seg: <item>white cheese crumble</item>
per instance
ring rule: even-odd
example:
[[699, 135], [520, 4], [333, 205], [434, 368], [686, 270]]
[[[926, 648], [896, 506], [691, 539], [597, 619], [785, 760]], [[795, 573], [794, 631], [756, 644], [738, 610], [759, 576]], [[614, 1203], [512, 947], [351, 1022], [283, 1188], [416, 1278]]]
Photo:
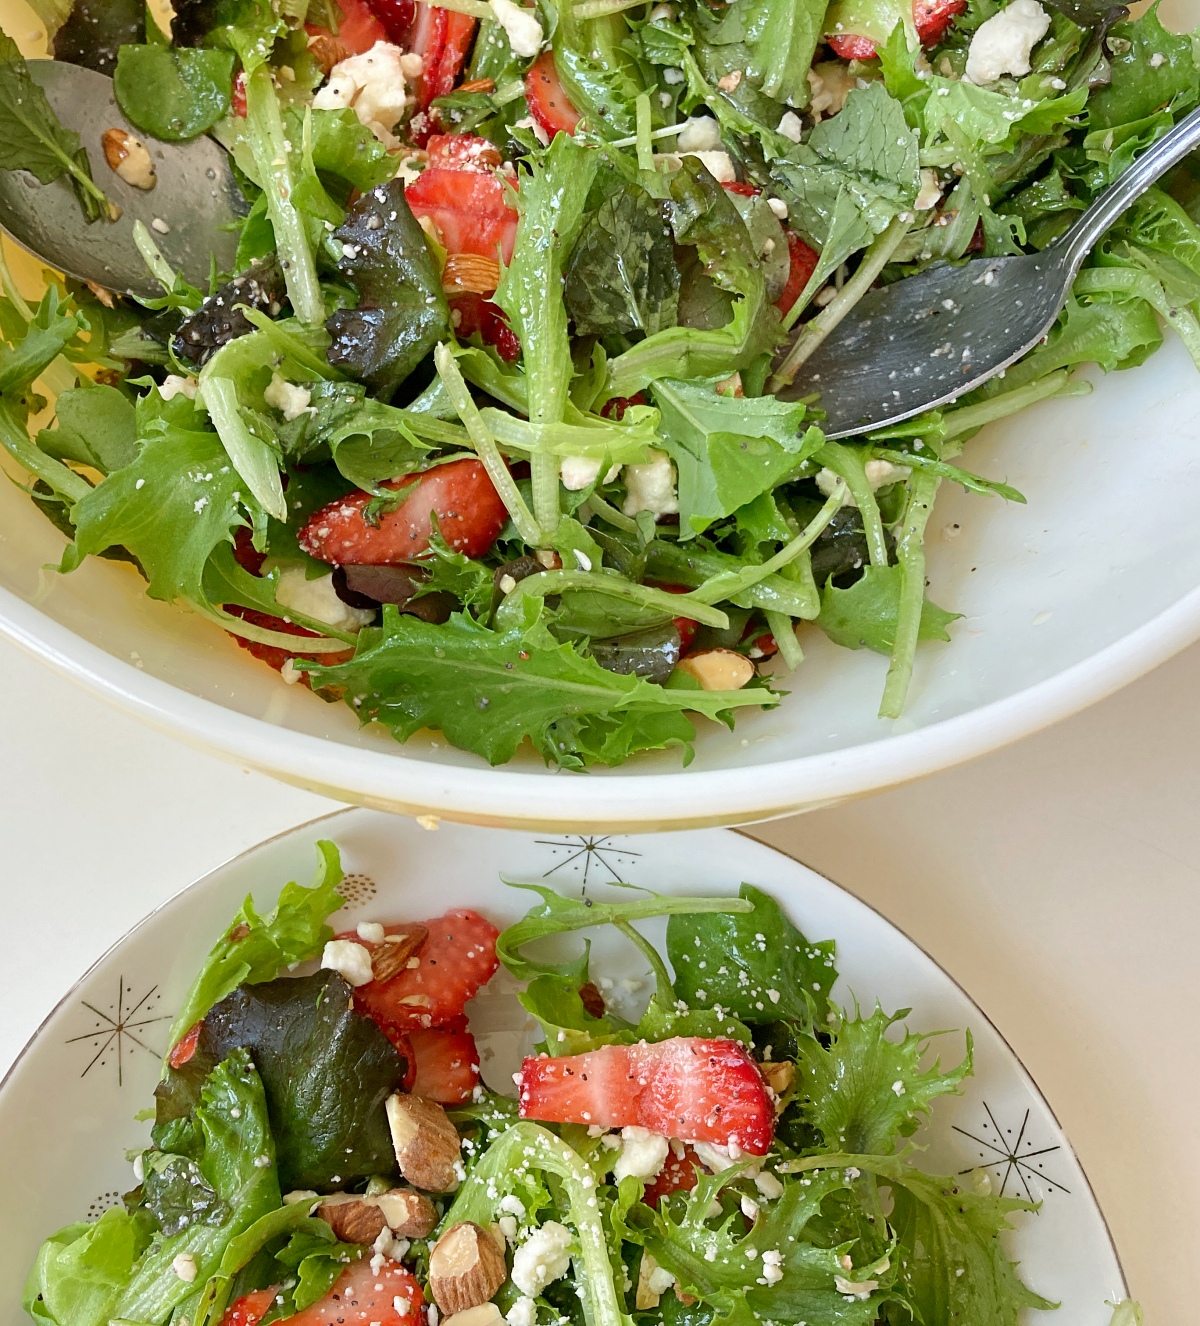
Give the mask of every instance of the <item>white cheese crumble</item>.
[[405, 113], [407, 106], [404, 54], [399, 47], [379, 40], [369, 51], [349, 57], [333, 67], [327, 83], [315, 94], [313, 108], [331, 110], [352, 108], [360, 121], [389, 149], [399, 146], [399, 140], [391, 133]]
[[762, 1196], [768, 1200], [775, 1200], [784, 1194], [784, 1187], [780, 1180], [772, 1172], [764, 1171], [754, 1178], [755, 1185]]
[[535, 1302], [532, 1297], [522, 1296], [510, 1307], [506, 1315], [509, 1326], [536, 1326], [537, 1315]]
[[660, 1266], [655, 1266], [648, 1276], [647, 1287], [652, 1294], [662, 1295], [675, 1283], [675, 1275], [668, 1270]]
[[621, 1130], [622, 1146], [614, 1168], [614, 1181], [618, 1183], [627, 1176], [649, 1179], [658, 1175], [666, 1161], [670, 1149], [667, 1137], [638, 1126], [626, 1126]]
[[736, 182], [736, 172], [731, 159], [727, 152], [719, 150], [696, 150], [684, 152], [684, 154], [699, 159], [717, 182], [723, 184]]
[[181, 1252], [174, 1257], [172, 1263], [172, 1269], [177, 1278], [187, 1283], [195, 1282], [198, 1272], [198, 1266], [194, 1254], [187, 1252]]
[[762, 1256], [762, 1278], [767, 1285], [773, 1285], [782, 1280], [784, 1274], [782, 1253], [776, 1249], [767, 1249]]
[[767, 202], [769, 207], [775, 217], [780, 220], [786, 220], [788, 215], [788, 205], [784, 200], [772, 197], [768, 197]]
[[264, 391], [264, 398], [267, 404], [279, 410], [287, 421], [292, 421], [307, 413], [316, 413], [311, 404], [311, 393], [308, 388], [291, 383], [275, 372], [270, 383]]
[[325, 944], [321, 961], [321, 968], [336, 971], [353, 987], [365, 985], [373, 979], [371, 956], [368, 950], [362, 945], [350, 940], [331, 940]]
[[936, 171], [931, 168], [925, 168], [920, 171], [920, 187], [913, 205], [916, 212], [931, 210], [941, 200], [942, 190]]
[[565, 1275], [570, 1267], [570, 1248], [572, 1237], [570, 1230], [558, 1222], [549, 1221], [532, 1232], [529, 1238], [515, 1251], [510, 1278], [522, 1294], [534, 1299], [551, 1283]]
[[789, 110], [783, 114], [777, 127], [777, 131], [784, 137], [796, 143], [801, 142], [803, 126], [802, 121], [795, 112]]
[[719, 122], [711, 116], [694, 116], [686, 119], [677, 139], [679, 151], [686, 154], [721, 149], [721, 132]]
[[[602, 459], [583, 456], [565, 456], [560, 461], [560, 475], [563, 486], [569, 491], [581, 491], [591, 485], [599, 475], [602, 463]], [[605, 477], [604, 482], [609, 484], [615, 480], [621, 469], [621, 465], [612, 465]]]
[[512, 53], [519, 58], [532, 58], [539, 53], [544, 40], [544, 32], [534, 10], [521, 7], [510, 0], [488, 0], [495, 20], [506, 33]]
[[679, 509], [675, 481], [675, 468], [666, 452], [650, 450], [651, 459], [647, 463], [626, 465], [627, 494], [623, 506], [624, 515], [633, 517], [642, 511], [649, 511], [656, 517], [677, 513]]
[[381, 944], [385, 937], [385, 930], [383, 925], [378, 922], [364, 921], [357, 924], [356, 929], [359, 938], [369, 943]]
[[169, 401], [179, 395], [183, 395], [189, 399], [195, 399], [198, 387], [198, 381], [196, 377], [174, 374], [168, 374], [159, 388], [160, 397], [165, 401]]
[[992, 83], [1005, 74], [1024, 77], [1031, 69], [1030, 57], [1033, 47], [1044, 37], [1050, 26], [1050, 17], [1036, 0], [1012, 0], [1008, 7], [981, 24], [971, 40], [964, 78], [974, 84]]
[[859, 1300], [866, 1300], [878, 1287], [878, 1281], [874, 1280], [851, 1281], [840, 1275], [835, 1275], [835, 1286], [838, 1292], [850, 1299]]
[[524, 128], [530, 130], [544, 147], [549, 144], [549, 133], [531, 116], [526, 116], [514, 122], [514, 128]]
[[[887, 485], [908, 477], [911, 472], [907, 467], [898, 466], [889, 461], [877, 459], [866, 462], [864, 467], [865, 475], [873, 491]], [[842, 490], [842, 506], [856, 507], [857, 503], [843, 479], [833, 471], [823, 467], [814, 478], [817, 486], [824, 496], [831, 497], [840, 484]]]
[[355, 631], [375, 620], [373, 611], [353, 608], [339, 598], [333, 585], [332, 573], [309, 580], [304, 566], [288, 565], [280, 568], [276, 588], [277, 604], [330, 626], [347, 631]]

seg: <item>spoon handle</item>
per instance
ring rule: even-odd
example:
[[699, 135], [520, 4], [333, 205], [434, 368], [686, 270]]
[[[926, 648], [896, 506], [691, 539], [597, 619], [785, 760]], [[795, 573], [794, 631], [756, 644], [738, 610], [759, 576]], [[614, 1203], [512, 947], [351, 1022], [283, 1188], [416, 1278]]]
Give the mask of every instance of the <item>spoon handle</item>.
[[1092, 247], [1126, 209], [1166, 172], [1181, 161], [1200, 144], [1200, 108], [1196, 108], [1137, 158], [1133, 163], [1083, 214], [1062, 242], [1070, 269], [1074, 274]]

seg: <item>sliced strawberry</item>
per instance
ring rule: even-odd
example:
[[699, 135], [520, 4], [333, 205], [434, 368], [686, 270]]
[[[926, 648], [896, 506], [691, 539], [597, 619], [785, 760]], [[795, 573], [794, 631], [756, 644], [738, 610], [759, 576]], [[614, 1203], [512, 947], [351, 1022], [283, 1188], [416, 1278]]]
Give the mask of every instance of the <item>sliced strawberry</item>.
[[[428, 937], [415, 955], [416, 963], [386, 982], [371, 982], [355, 988], [355, 1006], [384, 1027], [393, 1027], [408, 1032], [434, 1027], [461, 1030], [465, 1028], [464, 1006], [492, 976], [499, 965], [495, 952], [496, 928], [472, 910], [455, 910], [427, 923]], [[390, 925], [385, 933], [404, 934], [404, 926]], [[376, 946], [359, 939], [370, 950]]]
[[300, 546], [313, 557], [337, 565], [394, 565], [413, 559], [429, 549], [435, 515], [441, 535], [452, 548], [476, 558], [489, 550], [507, 520], [508, 513], [481, 463], [471, 457], [436, 467], [420, 475], [407, 477], [382, 485], [397, 491], [412, 490], [398, 507], [380, 516], [377, 526], [368, 524], [362, 512], [372, 499], [369, 493], [357, 492], [333, 502], [315, 512], [298, 534]]
[[[681, 617], [673, 618], [673, 623], [680, 635], [681, 647], [681, 656], [687, 654], [693, 643], [700, 624], [693, 619]], [[655, 586], [669, 593], [686, 594], [691, 592], [690, 587], [676, 584], [663, 584]]]
[[789, 230], [786, 232], [789, 250], [790, 266], [788, 278], [783, 290], [776, 302], [776, 307], [785, 315], [791, 308], [807, 285], [818, 263], [818, 254], [796, 234]]
[[468, 1030], [452, 1031], [438, 1029], [413, 1029], [408, 1033], [416, 1063], [415, 1078], [410, 1090], [416, 1094], [444, 1105], [462, 1104], [471, 1099], [480, 1077], [478, 1052], [474, 1038]]
[[442, 245], [449, 253], [471, 253], [510, 262], [519, 219], [517, 211], [509, 205], [505, 185], [496, 175], [473, 168], [449, 168], [430, 165], [405, 191], [406, 200], [416, 217], [429, 217], [437, 225]]
[[250, 1292], [240, 1297], [228, 1306], [221, 1320], [221, 1326], [256, 1326], [272, 1307], [276, 1294], [276, 1288], [272, 1287]]
[[433, 134], [427, 141], [428, 166], [434, 168], [478, 170], [489, 174], [502, 166], [503, 159], [499, 150], [490, 140], [471, 134]]
[[696, 1187], [698, 1158], [692, 1147], [685, 1147], [683, 1157], [677, 1157], [672, 1149], [660, 1173], [648, 1183], [644, 1191], [643, 1200], [652, 1207], [657, 1207], [660, 1200], [674, 1192], [690, 1190]]
[[290, 1326], [417, 1326], [423, 1319], [424, 1300], [418, 1281], [398, 1262], [386, 1257], [376, 1271], [377, 1259], [363, 1257], [344, 1270], [325, 1297], [287, 1320]]
[[181, 1068], [192, 1059], [195, 1053], [203, 1026], [203, 1019], [200, 1019], [184, 1034], [171, 1050], [168, 1056], [168, 1061], [171, 1067], [175, 1069]]
[[612, 397], [605, 403], [600, 412], [603, 417], [619, 421], [623, 419], [626, 412], [631, 406], [647, 404], [647, 399], [643, 393], [639, 392], [630, 397]]
[[231, 109], [233, 114], [240, 118], [247, 118], [247, 102], [245, 78], [245, 71], [240, 69], [233, 82], [231, 97]]
[[317, 42], [320, 50], [338, 54], [339, 58], [366, 52], [378, 42], [390, 40], [389, 31], [364, 0], [337, 0], [341, 15], [335, 35], [329, 28], [316, 24], [306, 24], [305, 29], [310, 39], [310, 46]]
[[745, 182], [732, 181], [730, 182], [723, 182], [722, 187], [728, 192], [744, 197], [754, 197], [760, 194], [762, 191], [755, 186]]
[[[406, 1067], [404, 1076], [398, 1085], [402, 1091], [411, 1092], [416, 1078], [416, 1055], [408, 1034], [401, 1029], [389, 1024], [380, 1024], [383, 1032], [404, 1059]], [[338, 937], [351, 939], [355, 942], [362, 942], [355, 932]]]
[[423, 57], [424, 69], [414, 88], [418, 112], [426, 112], [433, 101], [448, 94], [452, 90], [465, 62], [474, 37], [476, 20], [468, 15], [423, 3], [417, 3], [409, 43], [410, 51]]
[[556, 69], [552, 50], [547, 50], [537, 58], [527, 71], [525, 78], [525, 94], [528, 110], [535, 122], [551, 139], [559, 132], [573, 134], [581, 117], [569, 100]]
[[[966, 0], [913, 0], [913, 18], [918, 37], [924, 47], [933, 47], [942, 40], [956, 17], [967, 9]], [[825, 36], [825, 40], [835, 54], [844, 59], [868, 60], [876, 57], [876, 43], [864, 34], [839, 33]]]
[[257, 577], [261, 576], [267, 553], [256, 550], [253, 545], [253, 530], [248, 526], [240, 526], [235, 530], [234, 545], [234, 556], [239, 565], [250, 574]]
[[527, 1058], [523, 1063], [519, 1088], [520, 1117], [545, 1121], [614, 1127], [639, 1126], [672, 1138], [735, 1146], [752, 1155], [766, 1154], [774, 1134], [774, 1106], [757, 1066], [738, 1041], [677, 1036], [661, 1042], [606, 1046], [580, 1056]]
[[415, 14], [415, 0], [367, 0], [367, 6], [386, 31], [387, 40], [397, 45], [405, 46], [410, 36]]
[[[328, 664], [344, 662], [353, 657], [354, 649], [319, 654], [307, 653], [300, 648], [293, 651], [234, 635], [235, 643], [279, 672], [290, 659], [316, 660]], [[315, 633], [285, 620], [234, 604], [225, 604], [225, 611], [258, 628], [298, 637], [298, 644], [304, 638], [315, 638]], [[302, 676], [301, 680], [305, 686], [309, 684], [307, 678]]]
[[473, 334], [478, 333], [485, 344], [494, 346], [505, 362], [515, 362], [521, 355], [520, 342], [508, 323], [506, 315], [499, 307], [482, 295], [469, 292], [449, 300], [456, 333], [459, 340], [465, 341]]

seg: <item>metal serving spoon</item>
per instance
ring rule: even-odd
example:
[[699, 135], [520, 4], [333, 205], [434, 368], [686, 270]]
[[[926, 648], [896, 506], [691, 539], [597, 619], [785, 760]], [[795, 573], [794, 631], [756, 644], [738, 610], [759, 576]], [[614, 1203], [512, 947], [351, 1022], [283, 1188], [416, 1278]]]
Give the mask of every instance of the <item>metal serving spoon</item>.
[[1038, 254], [976, 259], [963, 265], [937, 267], [871, 292], [861, 299], [800, 367], [791, 385], [778, 391], [782, 399], [794, 399], [819, 391], [826, 435], [835, 439], [896, 423], [958, 398], [1008, 367], [1035, 346], [1050, 329], [1067, 299], [1085, 255], [1130, 204], [1200, 144], [1200, 109], [1196, 109], [1148, 149], [1082, 215], [1066, 236]]
[[[168, 262], [192, 283], [206, 290], [213, 258], [221, 272], [233, 269], [238, 236], [234, 223], [247, 212], [224, 149], [204, 135], [185, 143], [165, 143], [143, 134], [126, 120], [116, 103], [111, 78], [80, 66], [51, 60], [33, 60], [27, 66], [62, 122], [80, 136], [98, 185], [122, 211], [116, 222], [100, 220], [87, 224], [66, 175], [44, 186], [25, 170], [0, 170], [0, 229], [59, 271], [121, 293], [153, 298], [164, 293], [134, 243], [133, 222], [142, 220]], [[157, 171], [157, 184], [147, 191], [129, 185], [107, 166], [101, 138], [107, 129], [120, 128], [145, 143]]]

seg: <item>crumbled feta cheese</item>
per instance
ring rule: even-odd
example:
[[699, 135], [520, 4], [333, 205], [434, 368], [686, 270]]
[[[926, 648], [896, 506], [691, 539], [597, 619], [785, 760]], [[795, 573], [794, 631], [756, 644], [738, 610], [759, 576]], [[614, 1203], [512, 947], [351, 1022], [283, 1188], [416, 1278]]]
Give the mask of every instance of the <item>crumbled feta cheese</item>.
[[763, 1280], [769, 1285], [777, 1284], [784, 1276], [782, 1253], [776, 1249], [769, 1249], [763, 1252], [762, 1261]]
[[913, 205], [916, 212], [931, 210], [941, 199], [942, 191], [936, 171], [931, 168], [925, 168], [920, 171], [920, 188]]
[[360, 121], [389, 149], [400, 145], [392, 131], [403, 117], [408, 104], [402, 50], [391, 43], [378, 41], [369, 51], [349, 57], [333, 67], [327, 83], [315, 94], [313, 108], [332, 110], [352, 108]]
[[264, 398], [267, 404], [279, 410], [287, 421], [292, 421], [307, 413], [316, 413], [311, 404], [311, 391], [303, 386], [290, 383], [276, 372], [264, 392]]
[[648, 463], [626, 465], [627, 495], [623, 505], [624, 514], [632, 517], [643, 511], [649, 511], [656, 517], [677, 513], [679, 509], [675, 481], [675, 468], [667, 453], [651, 450]]
[[660, 1295], [668, 1290], [675, 1282], [675, 1276], [669, 1270], [657, 1265], [650, 1273], [647, 1284], [650, 1292]]
[[678, 149], [684, 153], [702, 152], [721, 149], [721, 132], [719, 122], [712, 116], [692, 116], [685, 121], [677, 139]]
[[849, 92], [855, 85], [855, 80], [846, 64], [838, 60], [820, 62], [809, 70], [807, 77], [811, 94], [809, 109], [816, 119], [837, 114], [842, 110]]
[[359, 938], [369, 943], [381, 944], [385, 937], [385, 930], [383, 925], [378, 922], [364, 921], [357, 924], [356, 929]]
[[685, 82], [685, 75], [682, 69], [675, 67], [666, 67], [663, 71], [663, 79], [669, 85], [677, 85]]
[[734, 1161], [729, 1149], [716, 1144], [700, 1141], [691, 1141], [689, 1144], [702, 1164], [713, 1173], [718, 1173], [729, 1167]]
[[506, 33], [512, 53], [519, 58], [532, 58], [539, 53], [544, 40], [544, 32], [535, 10], [523, 8], [509, 0], [488, 0], [495, 20]]
[[154, 217], [151, 222], [151, 228], [160, 234], [165, 235], [170, 233], [170, 227], [161, 217]]
[[777, 131], [784, 137], [796, 143], [801, 142], [803, 126], [801, 119], [795, 112], [789, 110], [783, 114], [777, 127]]
[[543, 146], [548, 145], [550, 140], [547, 132], [542, 126], [530, 116], [526, 116], [514, 122], [514, 128], [524, 128], [531, 131]]
[[636, 1126], [627, 1126], [621, 1130], [622, 1146], [614, 1168], [614, 1180], [618, 1183], [627, 1176], [649, 1179], [657, 1176], [665, 1163], [670, 1148], [667, 1138], [644, 1128]]
[[788, 205], [784, 200], [777, 198], [771, 197], [766, 200], [769, 207], [775, 217], [780, 220], [786, 220], [788, 215]]
[[755, 1177], [754, 1182], [761, 1195], [768, 1200], [775, 1200], [784, 1194], [784, 1187], [780, 1180], [772, 1172], [764, 1171]]
[[356, 631], [374, 620], [374, 611], [354, 608], [342, 601], [333, 586], [332, 573], [309, 580], [304, 566], [288, 565], [280, 568], [276, 588], [276, 600], [278, 604], [333, 627], [348, 631]]
[[521, 1296], [509, 1309], [506, 1315], [509, 1326], [536, 1326], [536, 1304], [532, 1298], [527, 1296]]
[[1008, 7], [982, 23], [971, 39], [964, 77], [970, 83], [985, 84], [994, 82], [1006, 73], [1019, 77], [1028, 74], [1031, 68], [1030, 57], [1033, 47], [1044, 37], [1050, 26], [1050, 18], [1038, 0], [1012, 0]]
[[137, 1184], [143, 1183], [144, 1179], [144, 1164], [143, 1153], [139, 1152], [133, 1159], [132, 1165], [134, 1177]]
[[602, 463], [601, 459], [582, 456], [567, 456], [562, 458], [560, 465], [560, 475], [563, 486], [569, 491], [580, 491], [590, 486], [598, 476]]
[[300, 682], [304, 676], [303, 672], [296, 667], [293, 658], [286, 658], [280, 669], [280, 675], [285, 684], [290, 685], [294, 685]]
[[175, 374], [168, 374], [159, 388], [160, 395], [164, 401], [169, 401], [179, 395], [183, 395], [189, 399], [195, 399], [198, 387], [198, 380], [194, 377]]
[[325, 944], [321, 961], [321, 968], [336, 971], [353, 987], [361, 986], [371, 981], [373, 977], [370, 952], [362, 945], [350, 940], [331, 940]]
[[[887, 485], [908, 477], [911, 472], [907, 467], [898, 466], [889, 461], [876, 459], [866, 462], [864, 469], [867, 480], [873, 491]], [[831, 497], [840, 484], [842, 491], [842, 507], [856, 507], [857, 503], [845, 482], [834, 471], [823, 467], [814, 478], [818, 488], [824, 496]]]
[[498, 1208], [500, 1212], [509, 1214], [519, 1219], [524, 1219], [526, 1215], [526, 1208], [524, 1203], [514, 1195], [510, 1194], [503, 1197], [499, 1203]]
[[723, 184], [736, 182], [736, 173], [731, 158], [727, 152], [719, 150], [699, 150], [686, 152], [683, 154], [699, 159], [717, 182]]
[[174, 1257], [172, 1263], [172, 1269], [177, 1278], [187, 1283], [192, 1283], [196, 1279], [198, 1272], [198, 1266], [194, 1254], [187, 1252], [181, 1252]]
[[835, 1278], [835, 1286], [838, 1292], [851, 1299], [860, 1300], [866, 1300], [878, 1287], [878, 1281], [871, 1279], [859, 1281], [851, 1281], [838, 1274]]
[[572, 1237], [570, 1230], [558, 1222], [549, 1221], [535, 1230], [514, 1254], [511, 1276], [513, 1282], [523, 1295], [534, 1299], [551, 1283], [565, 1275], [570, 1267], [570, 1248]]
[[1155, 52], [1151, 57], [1149, 61], [1150, 68], [1160, 68], [1166, 62], [1166, 58], [1164, 54], [1160, 52]]
[[507, 1243], [511, 1245], [516, 1243], [518, 1231], [518, 1223], [516, 1217], [509, 1215], [503, 1215], [498, 1218], [497, 1224]]

